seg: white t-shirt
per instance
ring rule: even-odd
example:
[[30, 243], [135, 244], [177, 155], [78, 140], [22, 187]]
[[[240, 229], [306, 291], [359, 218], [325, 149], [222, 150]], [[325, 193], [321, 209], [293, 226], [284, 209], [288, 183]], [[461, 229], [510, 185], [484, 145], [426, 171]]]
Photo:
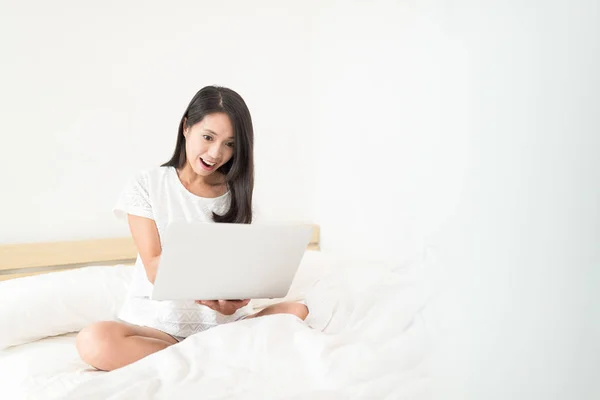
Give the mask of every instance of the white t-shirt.
[[[199, 222], [213, 223], [212, 213], [223, 214], [227, 211], [230, 203], [230, 192], [215, 198], [205, 198], [197, 196], [188, 191], [179, 179], [174, 167], [159, 167], [141, 172], [131, 180], [122, 193], [113, 211], [117, 217], [126, 221], [127, 214], [148, 218], [155, 221], [160, 238], [168, 225], [174, 221]], [[204, 306], [197, 304], [192, 300], [186, 301], [157, 301], [149, 299], [153, 287], [147, 278], [141, 259], [138, 255], [128, 296], [118, 316], [122, 320], [133, 324], [155, 328], [175, 336], [185, 337], [219, 324], [237, 320], [250, 313], [251, 306], [249, 305], [236, 311], [234, 315], [226, 316]]]

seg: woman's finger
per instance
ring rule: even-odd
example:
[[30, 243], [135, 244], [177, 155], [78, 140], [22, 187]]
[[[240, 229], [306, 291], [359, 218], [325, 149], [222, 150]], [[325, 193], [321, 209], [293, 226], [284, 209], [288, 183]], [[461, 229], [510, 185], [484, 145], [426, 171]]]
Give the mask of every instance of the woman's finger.
[[219, 301], [234, 303], [234, 304], [245, 303], [249, 303], [250, 299], [232, 299], [228, 300], [221, 300]]
[[216, 311], [227, 314], [231, 314], [238, 309], [247, 305], [250, 301], [250, 299], [246, 299], [244, 300], [196, 300], [196, 303], [206, 306]]
[[219, 307], [219, 303], [217, 301], [207, 300], [199, 300], [195, 302], [208, 307], [212, 309], [218, 308]]

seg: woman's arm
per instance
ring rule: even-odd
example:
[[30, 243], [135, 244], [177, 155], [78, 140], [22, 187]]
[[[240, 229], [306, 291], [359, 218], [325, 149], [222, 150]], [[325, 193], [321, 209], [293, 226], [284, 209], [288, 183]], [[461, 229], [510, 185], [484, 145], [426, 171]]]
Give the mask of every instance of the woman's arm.
[[129, 214], [128, 215], [128, 221], [131, 234], [145, 269], [146, 275], [149, 281], [153, 284], [155, 279], [162, 250], [160, 243], [159, 234], [154, 220]]

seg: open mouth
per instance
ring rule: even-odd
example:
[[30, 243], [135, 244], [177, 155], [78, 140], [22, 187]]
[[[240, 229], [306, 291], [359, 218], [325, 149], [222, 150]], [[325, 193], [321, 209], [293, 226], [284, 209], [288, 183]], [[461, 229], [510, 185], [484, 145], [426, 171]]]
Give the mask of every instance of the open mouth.
[[210, 170], [214, 169], [216, 163], [211, 163], [206, 161], [202, 158], [200, 156], [200, 160], [202, 165], [205, 169]]

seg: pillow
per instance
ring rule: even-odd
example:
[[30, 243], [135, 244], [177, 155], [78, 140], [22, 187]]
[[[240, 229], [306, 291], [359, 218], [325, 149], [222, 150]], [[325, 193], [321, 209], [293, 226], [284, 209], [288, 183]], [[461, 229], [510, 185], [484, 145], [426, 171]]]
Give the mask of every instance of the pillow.
[[97, 321], [114, 319], [125, 298], [133, 269], [129, 266], [87, 267], [0, 282], [0, 350], [7, 347], [31, 342], [45, 337], [78, 331], [90, 324]]

